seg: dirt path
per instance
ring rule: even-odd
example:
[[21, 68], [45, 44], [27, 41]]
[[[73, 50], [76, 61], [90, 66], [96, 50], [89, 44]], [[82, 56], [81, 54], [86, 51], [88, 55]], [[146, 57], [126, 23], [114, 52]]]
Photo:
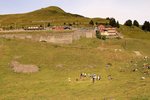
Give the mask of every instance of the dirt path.
[[12, 61], [10, 64], [10, 65], [12, 68], [14, 72], [21, 73], [32, 73], [40, 71], [39, 70], [39, 68], [35, 65], [28, 65], [20, 64], [20, 63], [16, 61]]

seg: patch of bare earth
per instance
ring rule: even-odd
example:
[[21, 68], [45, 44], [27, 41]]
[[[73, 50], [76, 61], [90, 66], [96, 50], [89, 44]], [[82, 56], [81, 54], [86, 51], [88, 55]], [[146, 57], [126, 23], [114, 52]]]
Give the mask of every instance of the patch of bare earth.
[[39, 70], [39, 68], [35, 65], [28, 65], [20, 64], [20, 63], [16, 61], [12, 61], [10, 64], [10, 66], [11, 66], [13, 71], [17, 73], [32, 73], [40, 71]]
[[141, 56], [143, 55], [139, 52], [141, 51], [133, 51], [136, 55], [137, 56]]

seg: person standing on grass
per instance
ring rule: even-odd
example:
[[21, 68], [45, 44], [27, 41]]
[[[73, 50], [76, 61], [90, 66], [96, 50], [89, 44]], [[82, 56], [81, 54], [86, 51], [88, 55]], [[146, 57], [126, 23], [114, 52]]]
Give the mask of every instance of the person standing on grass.
[[97, 80], [101, 80], [101, 76], [99, 74], [97, 77]]
[[92, 82], [95, 83], [96, 77], [95, 73], [92, 77]]

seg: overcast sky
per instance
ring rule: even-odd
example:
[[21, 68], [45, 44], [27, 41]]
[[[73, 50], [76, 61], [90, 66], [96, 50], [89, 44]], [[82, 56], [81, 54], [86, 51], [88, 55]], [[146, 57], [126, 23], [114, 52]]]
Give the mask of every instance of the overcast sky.
[[124, 23], [127, 19], [135, 19], [139, 21], [142, 25], [145, 20], [150, 21], [150, 0], [0, 0], [0, 14], [4, 14], [19, 13], [29, 12], [35, 10], [46, 7], [51, 6], [56, 6], [60, 7], [67, 12], [74, 13], [89, 17], [100, 17], [104, 18], [109, 17], [113, 17], [117, 19], [120, 23]]

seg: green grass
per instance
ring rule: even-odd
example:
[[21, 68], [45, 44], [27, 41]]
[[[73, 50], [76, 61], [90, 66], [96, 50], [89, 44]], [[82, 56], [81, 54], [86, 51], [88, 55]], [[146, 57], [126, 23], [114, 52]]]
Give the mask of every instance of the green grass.
[[[96, 39], [87, 39], [83, 38], [78, 41], [74, 41], [74, 43], [69, 45], [58, 45], [36, 42], [28, 40], [20, 40], [16, 39], [12, 40], [4, 39], [0, 39], [0, 100], [14, 100], [18, 99], [27, 100], [80, 100], [94, 100], [92, 99], [100, 100], [105, 98], [108, 99], [114, 98], [117, 100], [150, 100], [150, 94], [149, 92], [150, 88], [149, 84], [150, 80], [149, 76], [142, 74], [143, 70], [141, 67], [144, 62], [142, 58], [135, 57], [134, 50], [139, 50], [144, 55], [150, 56], [150, 50], [149, 52], [150, 45], [150, 41], [146, 39], [145, 40], [139, 39], [131, 39], [115, 40], [115, 39], [104, 41]], [[15, 73], [10, 69], [9, 63], [17, 56], [21, 57], [17, 60], [21, 63], [26, 64], [34, 64], [40, 67], [40, 71], [36, 73], [31, 74], [27, 74]], [[83, 81], [75, 81], [79, 76], [81, 72], [94, 73], [102, 75], [102, 81], [97, 81], [94, 85], [90, 79], [86, 79]], [[131, 60], [139, 62], [137, 68], [140, 68], [140, 71], [133, 73], [131, 70], [134, 68], [130, 62]], [[110, 62], [114, 65], [110, 69], [106, 69], [105, 65]], [[114, 79], [110, 81], [106, 78], [110, 73]], [[115, 53], [113, 49], [122, 49], [122, 52]], [[124, 41], [126, 40], [128, 44], [124, 50]], [[139, 79], [143, 76], [146, 76], [146, 80]], [[120, 72], [120, 67], [126, 71], [124, 72]], [[68, 78], [71, 78], [71, 82], [68, 82]], [[63, 67], [59, 67], [60, 64]]]
[[[84, 17], [80, 15], [68, 13], [62, 10], [61, 8], [52, 6], [51, 7], [43, 8], [32, 12], [21, 14], [14, 14], [4, 15], [0, 15], [0, 23], [1, 27], [9, 28], [11, 25], [14, 29], [16, 27], [18, 28], [30, 26], [37, 26], [44, 25], [42, 26], [46, 25], [46, 27], [48, 23], [51, 23], [52, 27], [54, 25], [60, 25], [58, 26], [64, 25], [65, 22], [66, 24], [66, 25], [75, 23], [76, 25], [73, 26], [79, 27], [83, 26], [86, 27], [84, 26], [89, 26], [89, 23], [91, 19], [86, 17]], [[104, 23], [108, 22], [107, 20], [100, 18], [96, 18], [98, 19], [93, 19], [94, 22]], [[43, 21], [45, 22], [40, 22]]]
[[126, 26], [122, 26], [118, 29], [125, 37], [130, 38], [141, 39], [145, 39], [150, 40], [150, 32], [146, 32], [137, 27], [130, 27]]
[[[140, 51], [143, 56], [150, 56], [150, 32], [145, 32], [140, 29], [136, 27], [131, 27], [121, 26], [118, 30], [123, 34], [125, 38], [120, 40], [114, 39], [109, 39], [105, 41], [96, 39], [90, 39], [82, 38], [79, 40], [67, 45], [60, 45], [44, 43], [37, 42], [29, 40], [9, 39], [4, 39], [0, 38], [0, 100], [61, 100], [101, 100], [106, 99], [125, 100], [150, 100], [150, 89], [149, 82], [150, 84], [150, 79], [149, 75], [142, 74], [146, 70], [142, 68], [143, 63], [146, 63], [143, 59], [143, 57], [137, 57], [132, 51]], [[79, 15], [66, 13], [61, 9], [57, 7], [48, 7], [50, 8], [45, 8], [32, 12], [24, 14], [4, 15], [0, 15], [0, 24], [4, 26], [14, 26], [16, 21], [17, 27], [45, 24], [38, 22], [33, 22], [31, 21], [50, 20], [52, 25], [62, 25], [65, 23], [71, 23], [76, 22], [80, 23], [80, 26], [88, 26], [88, 24], [91, 19]], [[21, 57], [16, 60], [23, 64], [32, 64], [37, 65], [40, 69], [40, 71], [36, 73], [28, 74], [17, 73], [13, 72], [10, 66], [10, 62], [16, 57]], [[89, 78], [82, 80], [76, 81], [79, 76], [81, 72], [100, 74], [102, 76], [102, 80], [98, 81], [94, 84], [92, 82]], [[34, 32], [30, 32], [30, 33], [25, 32], [13, 33], [16, 34], [41, 34], [39, 35], [54, 34], [67, 33], [71, 31], [44, 31]], [[94, 22], [99, 22], [106, 23], [106, 19], [94, 18]], [[112, 63], [112, 67], [108, 69], [105, 67], [107, 63]], [[108, 80], [107, 75], [112, 75], [113, 80]], [[131, 71], [136, 68], [140, 69], [136, 73]], [[121, 52], [115, 52], [115, 49], [121, 49]], [[140, 80], [143, 76], [147, 78], [144, 80]], [[71, 78], [71, 82], [68, 81], [68, 78]], [[135, 63], [131, 64], [131, 59]], [[150, 64], [150, 59], [146, 62]], [[134, 66], [137, 61], [138, 66]], [[125, 72], [120, 72], [121, 68]], [[7, 33], [0, 33], [1, 34], [9, 34]]]

